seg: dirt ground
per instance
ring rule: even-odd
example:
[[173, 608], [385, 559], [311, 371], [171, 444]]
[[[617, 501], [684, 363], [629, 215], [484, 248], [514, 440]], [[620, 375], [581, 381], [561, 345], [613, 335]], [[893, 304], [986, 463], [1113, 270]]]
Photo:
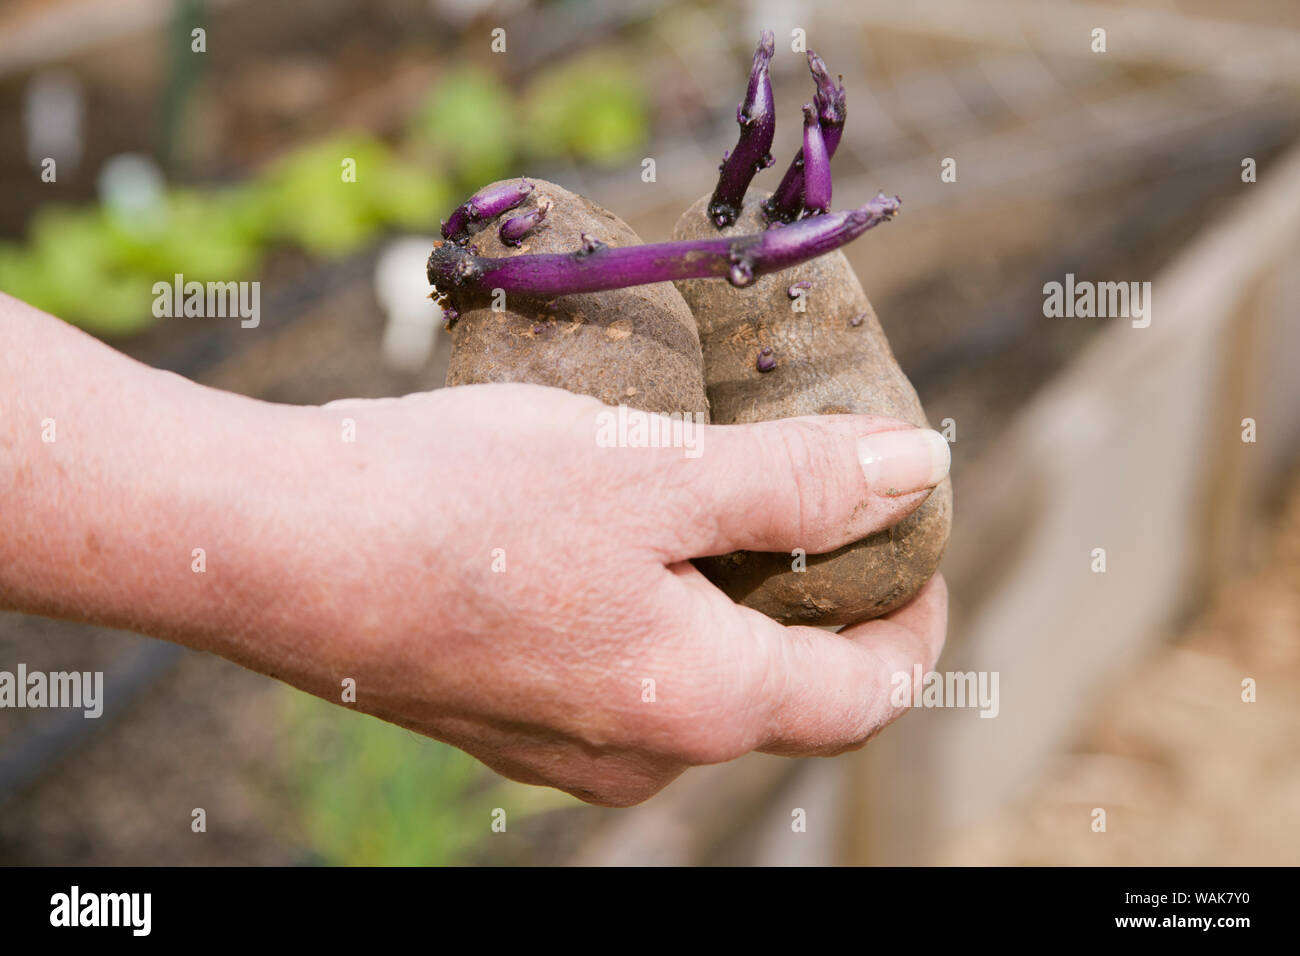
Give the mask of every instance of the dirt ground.
[[[970, 833], [951, 847], [942, 862], [975, 865], [1296, 865], [1300, 860], [1300, 587], [1300, 481], [1295, 482], [1277, 522], [1271, 557], [1258, 571], [1222, 585], [1207, 610], [1171, 642], [1162, 646], [1114, 689], [1076, 745], [1041, 782], [1031, 800]], [[1094, 808], [1106, 810], [1106, 832], [1093, 832]], [[1256, 702], [1243, 701], [1245, 680], [1255, 681]]]

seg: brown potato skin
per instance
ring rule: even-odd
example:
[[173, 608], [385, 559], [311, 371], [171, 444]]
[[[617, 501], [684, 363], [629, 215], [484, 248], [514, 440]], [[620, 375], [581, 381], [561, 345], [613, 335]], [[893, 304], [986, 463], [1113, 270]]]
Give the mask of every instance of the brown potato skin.
[[[739, 289], [721, 280], [686, 280], [676, 283], [697, 319], [703, 349], [707, 392], [714, 424], [747, 423], [814, 414], [871, 414], [893, 417], [918, 426], [930, 427], [915, 391], [900, 368], [861, 285], [843, 253], [838, 251], [790, 269], [758, 278], [752, 285]], [[945, 549], [951, 524], [952, 494], [947, 478], [914, 513], [890, 529], [828, 554], [807, 556], [806, 571], [794, 573], [789, 553], [740, 552], [695, 561], [704, 574], [735, 600], [783, 623], [827, 626], [847, 624], [886, 614], [905, 604], [935, 572]], [[709, 197], [701, 198], [677, 221], [674, 240], [760, 232], [767, 226], [759, 205], [766, 195], [751, 193], [737, 222], [720, 233], [705, 215]], [[805, 295], [806, 312], [795, 312], [787, 289], [799, 280], [812, 282]], [[777, 367], [766, 373], [756, 370], [757, 351], [764, 346], [772, 347]], [[862, 323], [855, 327], [849, 321], [861, 313]]]
[[[606, 404], [628, 406], [659, 413], [709, 413], [703, 382], [702, 353], [694, 317], [677, 289], [667, 282], [610, 291], [561, 296], [550, 301], [507, 295], [504, 311], [494, 312], [486, 299], [465, 310], [451, 328], [452, 346], [446, 385], [502, 382], [530, 383], [552, 386], [595, 397]], [[620, 218], [588, 200], [550, 182], [529, 177], [535, 187], [523, 204], [495, 219], [471, 225], [469, 242], [482, 256], [507, 257], [531, 253], [568, 253], [582, 248], [583, 233], [612, 247], [642, 244], [642, 240]], [[552, 205], [544, 221], [517, 247], [506, 246], [497, 235], [502, 222], [546, 204]]]

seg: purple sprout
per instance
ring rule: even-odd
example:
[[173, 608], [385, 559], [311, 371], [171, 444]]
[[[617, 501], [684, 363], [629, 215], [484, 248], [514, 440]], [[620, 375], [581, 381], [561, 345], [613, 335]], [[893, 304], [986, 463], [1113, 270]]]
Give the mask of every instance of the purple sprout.
[[579, 251], [576, 255], [584, 257], [608, 247], [606, 243], [583, 232], [580, 236], [581, 247]]
[[503, 244], [512, 247], [517, 247], [545, 218], [550, 206], [546, 204], [521, 215], [510, 218], [499, 228], [499, 236]]
[[444, 239], [457, 240], [464, 238], [470, 225], [474, 222], [496, 218], [503, 213], [520, 205], [534, 188], [525, 178], [517, 181], [509, 181], [483, 190], [475, 194], [454, 210], [450, 217], [442, 224], [441, 233]]
[[427, 263], [428, 280], [440, 297], [454, 301], [488, 294], [494, 289], [534, 299], [601, 291], [664, 281], [725, 276], [736, 287], [748, 286], [759, 275], [780, 271], [838, 249], [872, 227], [892, 219], [898, 212], [902, 201], [881, 193], [860, 208], [817, 216], [756, 234], [612, 248], [584, 235], [582, 248], [570, 253], [534, 254], [497, 258], [477, 256], [455, 242], [437, 241]]
[[[757, 276], [777, 272], [832, 252], [898, 213], [902, 200], [880, 193], [860, 208], [831, 213], [830, 159], [840, 141], [846, 114], [843, 82], [834, 83], [820, 58], [809, 52], [809, 66], [817, 86], [813, 104], [804, 107], [804, 143], [777, 190], [763, 206], [769, 227], [757, 234], [613, 248], [584, 232], [578, 249], [568, 253], [530, 254], [495, 258], [480, 256], [467, 235], [470, 224], [495, 218], [520, 205], [534, 188], [527, 180], [515, 180], [480, 191], [455, 210], [441, 230], [446, 241], [436, 242], [427, 264], [427, 275], [451, 327], [465, 306], [474, 307], [494, 290], [543, 301], [545, 310], [555, 312], [560, 296], [609, 290], [664, 281], [724, 277], [736, 287], [748, 286]], [[720, 229], [735, 222], [754, 174], [771, 163], [770, 148], [776, 121], [768, 67], [775, 50], [772, 32], [763, 31], [754, 59], [745, 100], [737, 110], [741, 131], [737, 147], [724, 157], [719, 181], [708, 207], [709, 218]], [[515, 247], [546, 218], [548, 206], [508, 219], [498, 229], [502, 242]], [[777, 363], [770, 347], [764, 347], [755, 362], [760, 371], [770, 371]], [[791, 300], [812, 285], [806, 279], [788, 286]], [[866, 312], [849, 319], [851, 327], [861, 325]]]
[[772, 370], [776, 367], [776, 360], [773, 353], [773, 349], [768, 346], [764, 346], [759, 352], [756, 360], [755, 367], [760, 372], [768, 372]]
[[817, 111], [811, 103], [804, 106], [804, 143], [802, 153], [804, 164], [804, 216], [826, 213], [830, 206], [832, 190], [830, 167], [830, 158], [827, 151]]
[[[832, 79], [823, 61], [814, 52], [808, 51], [809, 67], [816, 86], [814, 100], [828, 163], [835, 152], [841, 139], [846, 116], [846, 94], [841, 78], [838, 85]], [[790, 222], [797, 218], [805, 206], [805, 154], [802, 148], [792, 161], [776, 190], [763, 206], [769, 221]]]
[[754, 56], [746, 97], [736, 110], [740, 133], [736, 147], [724, 156], [718, 183], [708, 205], [709, 217], [719, 229], [734, 223], [740, 214], [746, 192], [755, 174], [773, 163], [770, 151], [775, 131], [775, 108], [768, 66], [774, 54], [774, 34], [770, 31], [763, 31]]

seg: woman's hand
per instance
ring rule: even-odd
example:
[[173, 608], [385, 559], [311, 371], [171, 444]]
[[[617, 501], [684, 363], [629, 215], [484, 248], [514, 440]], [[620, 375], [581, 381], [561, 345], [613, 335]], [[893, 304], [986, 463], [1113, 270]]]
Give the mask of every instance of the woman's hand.
[[[825, 552], [895, 523], [924, 500], [925, 492], [890, 498], [867, 487], [857, 439], [874, 433], [877, 447], [911, 452], [889, 457], [877, 487], [926, 487], [941, 479], [948, 462], [942, 439], [892, 421], [836, 416], [741, 427], [696, 427], [697, 448], [608, 447], [613, 410], [591, 399], [532, 385], [467, 386], [389, 400], [334, 403], [319, 410], [326, 433], [355, 426], [356, 442], [317, 450], [319, 509], [336, 530], [307, 578], [332, 594], [313, 627], [333, 649], [316, 691], [337, 700], [342, 677], [356, 677], [358, 708], [456, 745], [513, 779], [560, 787], [587, 801], [616, 805], [639, 803], [690, 765], [726, 761], [755, 749], [784, 754], [833, 754], [859, 745], [901, 713], [889, 703], [893, 675], [932, 668], [943, 643], [947, 592], [937, 578], [905, 610], [836, 634], [813, 628], [786, 628], [727, 599], [686, 560], [738, 549]], [[309, 524], [283, 531], [305, 548], [315, 536]]]
[[890, 702], [893, 676], [932, 668], [944, 639], [947, 592], [937, 576], [907, 608], [835, 633], [780, 624], [733, 603], [695, 571], [688, 558], [737, 550], [825, 552], [892, 525], [914, 509], [948, 470], [943, 438], [893, 420], [832, 416], [687, 431], [685, 447], [622, 447], [609, 441], [612, 410], [589, 398], [533, 385], [470, 386], [392, 399], [332, 403], [319, 408], [272, 405], [212, 390], [139, 365], [38, 311], [0, 295], [6, 338], [0, 369], [0, 607], [125, 627], [214, 652], [319, 695], [461, 747], [510, 778], [558, 787], [590, 802], [626, 806], [651, 796], [689, 765], [724, 761], [756, 749], [779, 754], [832, 754], [860, 745], [901, 713]]

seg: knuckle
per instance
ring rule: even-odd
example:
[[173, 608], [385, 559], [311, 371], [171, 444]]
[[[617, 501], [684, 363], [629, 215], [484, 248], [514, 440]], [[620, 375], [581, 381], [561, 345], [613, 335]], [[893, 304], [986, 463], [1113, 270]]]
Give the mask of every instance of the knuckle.
[[699, 766], [724, 763], [738, 758], [751, 750], [745, 743], [729, 733], [697, 733], [678, 742], [672, 755], [688, 765]]
[[813, 422], [783, 422], [777, 430], [777, 438], [773, 452], [777, 457], [777, 465], [789, 475], [794, 519], [791, 527], [809, 550], [820, 551], [827, 542], [833, 539], [836, 518], [834, 477], [839, 474], [840, 465], [825, 430]]
[[678, 535], [675, 545], [682, 547], [687, 542], [703, 538], [713, 539], [722, 536], [725, 530], [725, 522], [716, 501], [718, 484], [717, 475], [681, 461], [665, 461], [643, 481], [638, 494], [657, 503], [658, 507], [650, 510], [658, 532], [668, 536]]
[[604, 784], [591, 787], [566, 787], [566, 792], [585, 803], [595, 806], [614, 808], [625, 808], [634, 806], [648, 799], [661, 788], [646, 789], [640, 788], [629, 790]]
[[757, 741], [749, 739], [754, 723], [755, 702], [749, 694], [748, 680], [737, 675], [739, 668], [714, 659], [711, 654], [693, 660], [688, 666], [684, 685], [666, 686], [664, 699], [641, 709], [630, 729], [636, 740], [626, 741], [629, 749], [656, 754], [673, 764], [695, 766], [723, 763], [736, 759], [753, 749]]
[[696, 766], [727, 762], [742, 755], [751, 749], [736, 731], [731, 730], [735, 723], [733, 714], [723, 714], [720, 709], [710, 707], [710, 712], [658, 710], [640, 717], [635, 728], [636, 747], [660, 754], [672, 761], [683, 765]]
[[561, 787], [567, 792], [582, 801], [593, 805], [616, 808], [626, 808], [645, 802], [664, 788], [677, 774], [660, 772], [652, 773], [640, 770], [605, 771], [597, 778]]

